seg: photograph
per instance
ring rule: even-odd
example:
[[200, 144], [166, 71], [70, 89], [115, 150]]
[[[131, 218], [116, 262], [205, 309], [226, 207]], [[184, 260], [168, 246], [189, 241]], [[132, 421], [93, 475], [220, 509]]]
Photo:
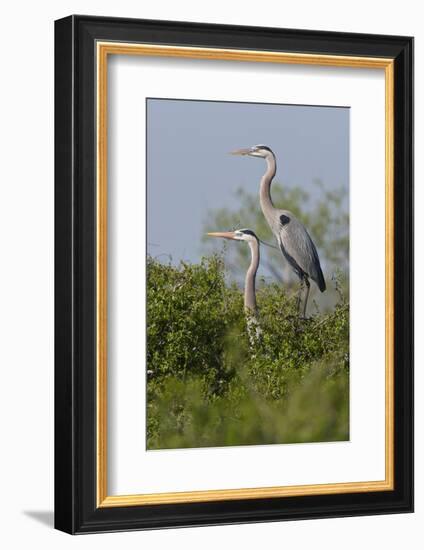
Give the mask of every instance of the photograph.
[[146, 368], [146, 450], [153, 450], [349, 441], [349, 188], [350, 108], [341, 104], [332, 106], [256, 103], [148, 97], [146, 101], [146, 321], [147, 327]]
[[413, 37], [336, 31], [309, 29], [73, 15], [55, 21], [55, 480], [55, 529], [74, 534], [282, 521], [412, 512], [413, 508], [413, 133]]
[[424, 45], [423, 4], [410, 0], [395, 4], [357, 0], [349, 6], [331, 0], [295, 2], [100, 1], [64, 2], [20, 0], [3, 4], [3, 43], [0, 129], [4, 153], [0, 164], [1, 284], [1, 452], [0, 546], [6, 550], [204, 550], [286, 548], [301, 550], [416, 550], [424, 547], [424, 400], [419, 397], [424, 375], [424, 343], [424, 216], [414, 206], [424, 204], [424, 149], [424, 110], [419, 99], [424, 93]]

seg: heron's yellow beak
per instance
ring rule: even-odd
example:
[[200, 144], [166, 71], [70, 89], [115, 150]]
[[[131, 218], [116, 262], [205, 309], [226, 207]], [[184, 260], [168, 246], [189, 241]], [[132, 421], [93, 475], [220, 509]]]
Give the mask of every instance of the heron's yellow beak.
[[250, 153], [251, 149], [249, 148], [241, 148], [243, 149], [238, 149], [231, 152], [230, 153], [230, 154], [235, 155], [240, 155], [242, 156], [247, 155]]
[[235, 240], [235, 233], [233, 232], [211, 232], [206, 234], [209, 236], [223, 238]]

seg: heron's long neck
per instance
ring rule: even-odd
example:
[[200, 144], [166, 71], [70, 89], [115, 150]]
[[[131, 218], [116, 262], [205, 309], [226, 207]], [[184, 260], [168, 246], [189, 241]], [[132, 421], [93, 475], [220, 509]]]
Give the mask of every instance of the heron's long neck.
[[267, 169], [265, 173], [261, 179], [260, 188], [260, 202], [262, 210], [267, 220], [270, 225], [272, 219], [270, 217], [274, 210], [274, 206], [271, 197], [270, 190], [271, 184], [276, 172], [276, 161], [274, 155], [269, 155], [266, 159], [267, 165]]
[[255, 281], [260, 259], [259, 246], [258, 242], [256, 240], [252, 241], [249, 241], [249, 245], [251, 252], [251, 261], [250, 265], [246, 274], [245, 283], [245, 297], [244, 304], [246, 313], [255, 315], [257, 310], [256, 299]]

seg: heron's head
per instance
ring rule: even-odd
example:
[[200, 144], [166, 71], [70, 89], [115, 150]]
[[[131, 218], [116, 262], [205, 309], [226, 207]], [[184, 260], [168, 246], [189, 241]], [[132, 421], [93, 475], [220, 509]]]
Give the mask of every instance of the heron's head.
[[267, 158], [275, 155], [273, 152], [268, 146], [264, 145], [256, 145], [249, 148], [244, 148], [236, 150], [231, 152], [231, 154], [236, 155], [256, 157], [263, 158]]
[[233, 240], [241, 241], [254, 242], [254, 241], [258, 242], [259, 240], [255, 233], [249, 229], [240, 229], [235, 231], [227, 232], [217, 232], [207, 233], [208, 236], [217, 237]]

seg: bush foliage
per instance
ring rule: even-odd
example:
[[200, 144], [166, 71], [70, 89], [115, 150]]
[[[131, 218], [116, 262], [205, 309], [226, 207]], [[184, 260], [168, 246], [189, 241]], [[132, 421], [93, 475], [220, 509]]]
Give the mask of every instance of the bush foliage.
[[338, 287], [339, 302], [331, 312], [324, 314], [317, 313], [306, 321], [297, 317], [296, 294], [288, 294], [280, 284], [263, 284], [258, 291], [261, 335], [253, 346], [249, 341], [243, 307], [243, 291], [235, 284], [227, 284], [222, 255], [214, 255], [203, 258], [200, 264], [167, 265], [148, 257], [147, 273], [147, 448], [153, 449], [347, 440], [348, 436], [349, 386], [349, 306]]

